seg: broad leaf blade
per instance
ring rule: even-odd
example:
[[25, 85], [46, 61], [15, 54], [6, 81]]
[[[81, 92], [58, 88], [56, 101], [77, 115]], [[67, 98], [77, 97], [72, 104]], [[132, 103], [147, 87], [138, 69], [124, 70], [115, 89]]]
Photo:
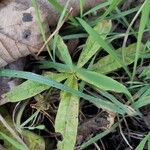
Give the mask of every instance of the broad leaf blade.
[[[90, 36], [89, 36], [86, 42], [86, 44], [80, 55], [77, 66], [81, 67], [85, 65], [92, 56], [99, 50], [101, 46]], [[105, 20], [103, 21], [98, 23], [94, 28], [94, 30], [98, 32], [100, 34], [101, 38], [105, 39], [107, 35], [110, 31], [112, 26], [112, 24], [110, 20], [109, 21], [105, 21]]]
[[69, 51], [66, 45], [61, 37], [62, 36], [57, 35], [57, 47], [62, 59], [63, 59], [63, 60], [67, 65], [72, 66], [72, 61], [71, 57], [69, 53]]
[[[0, 104], [3, 104], [9, 102], [16, 102], [20, 101], [25, 100], [34, 96], [50, 88], [50, 86], [36, 82], [28, 80], [21, 84], [22, 85], [17, 86], [13, 89], [7, 93], [2, 95], [2, 100], [1, 98]], [[49, 77], [56, 80], [56, 81], [60, 82], [65, 79], [67, 78], [67, 74], [58, 74], [50, 72], [47, 72], [45, 75], [45, 77], [49, 78]]]
[[85, 70], [87, 69], [78, 68], [77, 70], [76, 68], [76, 73], [77, 77], [85, 81], [86, 82], [95, 86], [98, 88], [102, 89], [103, 90], [107, 90], [116, 92], [123, 93], [129, 96], [130, 98], [131, 96], [131, 95], [125, 86], [115, 80], [113, 80], [113, 79], [102, 74], [101, 74], [91, 71]]
[[[108, 55], [102, 58], [96, 63], [93, 65], [91, 70], [92, 70], [99, 73], [107, 74], [118, 69], [122, 67], [122, 65], [117, 62], [115, 58], [110, 55]], [[132, 44], [127, 47], [125, 48], [124, 49], [120, 48], [117, 50], [116, 51], [117, 54], [121, 56], [122, 52], [123, 51], [124, 51], [124, 55], [126, 64], [126, 66], [129, 65], [134, 62], [135, 55], [136, 49], [136, 44]]]
[[[61, 133], [63, 137], [63, 140], [58, 142], [58, 149], [61, 150], [73, 150], [75, 145], [77, 133], [78, 124], [78, 120], [79, 102], [79, 98], [69, 93], [63, 92], [62, 90], [61, 95], [61, 99], [55, 122], [55, 131]], [[73, 76], [69, 78], [68, 78], [66, 82], [65, 83], [66, 85], [71, 87], [72, 88], [77, 90], [78, 88], [77, 81]]]

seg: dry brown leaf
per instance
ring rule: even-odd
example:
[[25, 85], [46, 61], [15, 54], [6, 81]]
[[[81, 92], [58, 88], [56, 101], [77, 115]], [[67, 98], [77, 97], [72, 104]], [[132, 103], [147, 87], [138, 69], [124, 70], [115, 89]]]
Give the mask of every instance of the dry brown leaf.
[[[7, 5], [2, 5], [0, 8], [0, 19], [1, 17], [0, 26], [0, 67], [4, 66], [11, 62], [16, 60], [19, 58], [35, 52], [40, 48], [43, 43], [38, 26], [37, 25], [34, 13], [34, 8], [32, 7], [28, 8], [25, 6], [19, 3], [19, 4], [15, 2], [11, 2]], [[48, 34], [49, 31], [49, 27], [47, 22], [46, 19], [47, 14], [41, 11], [42, 20], [45, 26], [45, 29]]]
[[[23, 57], [36, 52], [40, 49], [43, 44], [43, 40], [42, 40], [38, 25], [37, 24], [35, 15], [34, 10], [33, 6], [32, 8], [31, 0], [1, 0], [0, 3], [0, 67], [4, 66], [16, 60], [21, 57]], [[39, 0], [36, 2], [38, 2], [40, 10], [42, 22], [44, 26], [46, 34], [50, 35], [49, 26], [55, 25], [59, 17], [59, 13], [51, 6], [47, 0]], [[70, 3], [69, 8], [73, 7], [73, 15], [77, 15], [79, 12], [79, 0], [72, 0]], [[85, 0], [85, 8], [88, 9], [94, 6], [103, 1], [104, 0]], [[61, 0], [59, 1], [63, 6], [68, 1], [66, 0]]]

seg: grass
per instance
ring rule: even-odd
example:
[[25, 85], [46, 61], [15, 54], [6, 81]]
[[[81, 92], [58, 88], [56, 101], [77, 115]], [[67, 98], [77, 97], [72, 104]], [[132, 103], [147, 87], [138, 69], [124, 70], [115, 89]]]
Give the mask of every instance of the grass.
[[[0, 76], [5, 77], [18, 78], [27, 79], [24, 82], [10, 91], [2, 95], [0, 116], [0, 139], [4, 140], [4, 145], [8, 150], [12, 148], [24, 150], [29, 149], [44, 149], [49, 145], [45, 145], [43, 137], [51, 134], [53, 131], [56, 138], [51, 139], [58, 143], [53, 147], [63, 150], [73, 150], [74, 148], [85, 149], [89, 149], [95, 147], [98, 149], [104, 148], [108, 150], [112, 148], [117, 149], [124, 149], [128, 146], [133, 149], [142, 150], [147, 146], [150, 150], [150, 135], [146, 123], [139, 125], [140, 120], [145, 121], [143, 110], [150, 105], [150, 80], [149, 53], [150, 43], [148, 38], [143, 43], [144, 34], [149, 31], [150, 24], [149, 20], [150, 10], [150, 0], [145, 0], [143, 4], [128, 9], [124, 11], [121, 10], [123, 1], [113, 0], [102, 3], [85, 12], [84, 7], [85, 0], [80, 0], [79, 4], [80, 10], [80, 16], [75, 18], [70, 17], [70, 10], [67, 9], [70, 1], [67, 1], [65, 6], [60, 5], [57, 1], [52, 0], [48, 0], [51, 5], [61, 14], [55, 30], [49, 37], [46, 37], [42, 22], [38, 5], [36, 0], [32, 0], [33, 7], [35, 8], [35, 13], [44, 44], [38, 54], [46, 47], [50, 58], [37, 62], [38, 68], [44, 72], [41, 74], [34, 73], [27, 71], [23, 71], [4, 69], [0, 69]], [[108, 113], [111, 126], [103, 129], [98, 129], [98, 133], [92, 132], [82, 141], [80, 145], [75, 145], [78, 140], [78, 130], [87, 116], [87, 120], [91, 119], [85, 112], [88, 102], [93, 110], [98, 109], [97, 117], [102, 110]], [[76, 38], [79, 42], [73, 56], [69, 52], [67, 44], [67, 40], [75, 40]], [[13, 119], [11, 119], [4, 104], [10, 102], [16, 105], [13, 111]], [[60, 101], [52, 102], [49, 100], [52, 96], [52, 91], [58, 88], [60, 96]], [[134, 22], [138, 22], [138, 29], [134, 27]], [[60, 138], [56, 133], [61, 134], [63, 140], [57, 140]], [[90, 116], [94, 117], [93, 112], [89, 110]], [[87, 16], [93, 14], [95, 15], [91, 18]], [[118, 143], [111, 146], [111, 142]], [[119, 142], [116, 140], [119, 135]], [[132, 134], [138, 135], [136, 138]], [[100, 8], [101, 12], [97, 12]], [[64, 24], [68, 20], [68, 24]], [[19, 133], [23, 139], [17, 134]], [[127, 43], [128, 39], [131, 42]], [[26, 136], [23, 134], [25, 132]]]

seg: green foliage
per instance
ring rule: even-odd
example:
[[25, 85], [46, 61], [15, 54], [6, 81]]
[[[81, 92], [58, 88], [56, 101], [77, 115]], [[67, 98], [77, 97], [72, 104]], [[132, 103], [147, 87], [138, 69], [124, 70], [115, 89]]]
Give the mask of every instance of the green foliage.
[[[28, 80], [24, 82], [15, 88], [11, 90], [11, 91], [7, 93], [2, 95], [2, 100], [0, 101], [1, 105], [2, 103], [13, 102], [18, 102], [24, 100], [26, 100], [46, 90], [50, 88], [50, 86], [43, 84], [33, 81]], [[51, 78], [59, 82], [60, 82], [65, 79], [67, 78], [66, 74], [62, 75], [64, 74], [59, 74], [48, 72], [47, 72], [45, 76], [47, 78]]]
[[[118, 63], [117, 63], [116, 59], [115, 59], [110, 55], [108, 55], [104, 57], [99, 60], [94, 64], [93, 65], [91, 69], [92, 70], [99, 73], [107, 74], [112, 72], [118, 69], [122, 68], [122, 65]], [[127, 63], [124, 65], [129, 65], [134, 62], [135, 55], [136, 49], [136, 43], [134, 44], [132, 44], [125, 48], [124, 49], [120, 48], [117, 50], [116, 51], [117, 54], [121, 59], [122, 51], [126, 52], [124, 54], [125, 59], [125, 63]]]
[[105, 76], [105, 75], [90, 71], [89, 71], [85, 69], [80, 69], [80, 68], [76, 70], [76, 74], [78, 78], [82, 79], [82, 80], [87, 82], [88, 83], [97, 87], [98, 88], [103, 89], [101, 90], [106, 90], [118, 92], [123, 93], [130, 97], [131, 99], [131, 95], [125, 86], [124, 86], [120, 83], [116, 81], [109, 77]]
[[[41, 97], [43, 102], [37, 102], [38, 106], [36, 111], [22, 123], [21, 121], [21, 117], [25, 108], [25, 104], [17, 118], [17, 127], [22, 130], [22, 134], [29, 149], [33, 150], [38, 149], [44, 149], [45, 145], [43, 139], [39, 136], [23, 129], [33, 130], [36, 129], [42, 130], [46, 127], [44, 125], [26, 126], [38, 116], [40, 111], [45, 109], [43, 106], [47, 104], [46, 100], [43, 97], [42, 92], [54, 87], [55, 88], [60, 89], [60, 101], [55, 120], [55, 131], [62, 135], [62, 141], [58, 141], [57, 148], [61, 150], [74, 150], [77, 136], [80, 98], [87, 100], [99, 108], [101, 108], [109, 112], [113, 112], [116, 116], [128, 114], [130, 117], [138, 114], [140, 108], [149, 104], [150, 104], [150, 85], [149, 87], [150, 68], [149, 64], [144, 64], [144, 58], [149, 58], [149, 54], [150, 42], [142, 43], [142, 37], [145, 31], [148, 31], [150, 27], [149, 23], [150, 1], [146, 0], [141, 7], [138, 6], [123, 12], [118, 7], [122, 0], [113, 0], [102, 3], [96, 6], [90, 10], [84, 13], [84, 0], [80, 0], [80, 18], [76, 18], [76, 20], [69, 16], [69, 19], [76, 27], [73, 32], [67, 29], [67, 35], [59, 33], [54, 36], [53, 45], [53, 58], [51, 55], [44, 29], [41, 20], [40, 12], [37, 5], [36, 0], [32, 0], [37, 20], [42, 36], [52, 60], [53, 61], [40, 61], [39, 69], [55, 69], [55, 72], [47, 72], [42, 75], [35, 74], [30, 72], [0, 69], [0, 76], [13, 77], [26, 79], [28, 80], [16, 87], [9, 92], [2, 95], [1, 105], [8, 102], [21, 102], [33, 98]], [[139, 10], [141, 10], [140, 26], [138, 32], [133, 30], [128, 34], [136, 37], [137, 42], [128, 45], [128, 47], [115, 49], [111, 42], [120, 38], [128, 36], [123, 33], [113, 33], [112, 22], [114, 20], [126, 27], [130, 26], [126, 17], [126, 16]], [[17, 149], [26, 150], [27, 148], [19, 141], [15, 139], [13, 135], [9, 135], [9, 131], [0, 125], [0, 135], [1, 139], [6, 140], [5, 145], [7, 149]], [[69, 52], [67, 45], [65, 43], [65, 39], [78, 39], [87, 37], [86, 43], [80, 42], [83, 44], [78, 47], [81, 51], [80, 55], [77, 61], [73, 59]], [[84, 149], [93, 144], [111, 132], [120, 124], [117, 122], [110, 128], [90, 139], [81, 145], [80, 149]], [[66, 14], [68, 13], [67, 6], [69, 2], [68, 0], [66, 6], [61, 6], [58, 1], [48, 0], [50, 4], [62, 14], [59, 20], [57, 27], [62, 25]], [[103, 11], [102, 15], [97, 17], [93, 22], [84, 17], [91, 13], [95, 13], [100, 8], [104, 8], [109, 7]], [[137, 150], [142, 150], [146, 144], [147, 141], [148, 145], [148, 150], [150, 149], [150, 134], [147, 134], [140, 143], [136, 149]], [[84, 88], [87, 84], [91, 89], [96, 91], [97, 94], [91, 92], [91, 95], [85, 93]], [[126, 71], [122, 73], [123, 79], [115, 80], [116, 75], [120, 74], [120, 69], [122, 68]], [[12, 121], [13, 120], [5, 118], [7, 122], [11, 122], [10, 126], [14, 129]], [[82, 28], [90, 35], [79, 33]], [[56, 55], [62, 63], [56, 61], [55, 59]], [[137, 64], [139, 59], [142, 59], [141, 64]], [[105, 56], [105, 50], [109, 54]], [[130, 70], [134, 70], [131, 75]], [[138, 80], [133, 82], [133, 79], [137, 79]], [[136, 69], [138, 65], [139, 70]]]
[[110, 44], [101, 38], [98, 33], [87, 24], [83, 19], [77, 18], [80, 23], [83, 27], [89, 34], [93, 39], [95, 42], [96, 40], [98, 44], [112, 56], [117, 62], [119, 64], [122, 66], [123, 66], [124, 69], [129, 76], [130, 76], [130, 74], [127, 68], [123, 62], [121, 58], [118, 57], [113, 47], [111, 46], [110, 45]]
[[[86, 44], [82, 51], [82, 53], [80, 55], [77, 66], [79, 67], [83, 67], [95, 53], [99, 50], [101, 46], [90, 36], [89, 36], [86, 42]], [[99, 22], [94, 28], [94, 30], [98, 32], [103, 39], [105, 39], [108, 33], [110, 32], [112, 25], [111, 21], [110, 20], [108, 21]]]
[[[144, 150], [145, 145], [146, 143], [150, 138], [150, 133], [148, 134], [144, 137], [140, 143], [136, 148], [135, 150]], [[149, 147], [148, 148], [149, 150]]]
[[[12, 133], [10, 133], [4, 125], [1, 119], [0, 126], [0, 139], [3, 140], [4, 140], [4, 147], [8, 150], [33, 150], [37, 149], [44, 150], [45, 148], [45, 143], [43, 139], [43, 138], [36, 134], [30, 131], [25, 130], [21, 130], [21, 135], [24, 139], [25, 140], [25, 144], [28, 146], [26, 147], [21, 143], [20, 142], [16, 137], [16, 135], [18, 135], [16, 131], [12, 120], [10, 116], [7, 111], [3, 108], [0, 109], [0, 115], [1, 113], [4, 117], [4, 118], [8, 125], [6, 126], [11, 126], [8, 128], [12, 128], [13, 132]], [[14, 132], [16, 134], [12, 134]]]
[[67, 47], [63, 41], [64, 40], [60, 37], [62, 36], [57, 35], [57, 44], [58, 50], [60, 54], [63, 61], [64, 62], [71, 67], [72, 67], [72, 59], [71, 58]]
[[[10, 137], [4, 133], [2, 132], [0, 132], [0, 139], [1, 137], [4, 141], [8, 141], [11, 145], [9, 147], [9, 144], [6, 144], [5, 147], [7, 147], [7, 150], [17, 150], [15, 149], [22, 150], [30, 150], [28, 149], [27, 149], [21, 144], [11, 137]], [[13, 147], [12, 148], [12, 146], [13, 146]]]
[[139, 29], [137, 41], [137, 45], [136, 49], [135, 58], [133, 70], [132, 79], [133, 80], [136, 73], [136, 69], [138, 60], [139, 54], [141, 48], [142, 38], [144, 31], [145, 28], [147, 24], [150, 13], [150, 6], [149, 8], [150, 4], [150, 1], [148, 0], [146, 0], [144, 3], [144, 5], [142, 9], [142, 15], [141, 17]]
[[[79, 98], [75, 96], [72, 94], [65, 92], [62, 91], [61, 94], [60, 99], [61, 99], [55, 122], [55, 131], [62, 134], [63, 140], [58, 142], [58, 149], [63, 150], [74, 150], [74, 145], [75, 147], [77, 132], [78, 126], [78, 122], [79, 104]], [[71, 76], [66, 80], [65, 85], [66, 85], [73, 88], [77, 90], [78, 88], [77, 80], [72, 76]]]

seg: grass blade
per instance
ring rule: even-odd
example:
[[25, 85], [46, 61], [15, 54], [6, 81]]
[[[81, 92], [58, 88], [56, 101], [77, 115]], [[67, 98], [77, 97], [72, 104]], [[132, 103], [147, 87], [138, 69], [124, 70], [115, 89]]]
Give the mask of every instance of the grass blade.
[[[100, 48], [101, 47], [98, 42], [94, 40], [93, 37], [89, 36], [86, 42], [86, 44], [80, 55], [77, 65], [79, 67], [81, 67], [85, 65], [89, 60]], [[110, 20], [108, 21], [103, 21], [98, 23], [94, 28], [94, 30], [98, 32], [103, 40], [104, 39], [105, 39], [109, 32], [110, 32], [112, 25], [111, 21]]]
[[150, 96], [145, 96], [147, 97], [141, 98], [132, 104], [132, 106], [134, 109], [138, 109], [149, 104], [150, 104]]
[[83, 16], [84, 17], [89, 14], [95, 12], [99, 9], [103, 8], [111, 4], [111, 2], [103, 2], [105, 3], [101, 3], [93, 8], [84, 13]]
[[110, 15], [110, 11], [111, 13], [114, 9], [115, 11], [115, 9], [119, 4], [122, 0], [112, 0], [111, 4], [110, 4], [109, 8], [107, 8], [105, 12], [100, 18], [100, 20], [103, 20], [109, 13]]
[[49, 3], [56, 9], [61, 13], [62, 13], [64, 8], [62, 7], [64, 6], [60, 5], [60, 3], [55, 0], [48, 0]]
[[43, 40], [46, 44], [46, 47], [51, 59], [53, 60], [53, 57], [52, 57], [48, 43], [46, 43], [47, 39], [43, 24], [42, 23], [41, 18], [40, 11], [38, 7], [38, 5], [36, 1], [37, 0], [32, 0], [32, 4], [35, 10], [35, 12], [37, 23], [41, 32]]
[[135, 150], [143, 150], [145, 145], [147, 141], [150, 137], [150, 132], [149, 134], [145, 136], [138, 146], [137, 146]]
[[54, 80], [50, 78], [49, 79], [45, 77], [38, 75], [37, 74], [23, 71], [7, 70], [8, 69], [4, 70], [0, 70], [0, 76], [13, 77], [21, 78], [26, 79], [44, 84], [64, 91], [75, 95], [79, 97], [81, 97], [97, 106], [97, 107], [105, 109], [111, 111], [115, 113], [117, 112], [117, 113], [122, 114], [129, 113], [130, 115], [129, 111], [127, 112], [126, 112], [117, 106], [110, 102], [102, 100], [103, 99], [98, 98], [88, 95], [76, 90], [71, 88], [67, 86], [57, 82]]
[[110, 129], [108, 129], [105, 131], [99, 134], [92, 138], [88, 141], [84, 143], [80, 146], [80, 150], [87, 148], [87, 147], [101, 139], [111, 132], [116, 128], [118, 127], [118, 123], [114, 124]]
[[11, 138], [2, 132], [0, 132], [0, 137], [1, 137], [6, 140], [13, 145], [16, 149], [23, 150], [30, 150], [24, 147], [24, 146], [15, 140]]
[[118, 57], [115, 51], [112, 47], [110, 47], [108, 43], [100, 37], [98, 33], [93, 30], [83, 19], [77, 18], [80, 23], [83, 27], [95, 41], [98, 41], [96, 42], [100, 44], [99, 45], [109, 53], [117, 62], [119, 64], [122, 66], [123, 66], [124, 69], [129, 76], [131, 76], [130, 73], [127, 68], [124, 64], [122, 60]]
[[84, 3], [85, 5], [85, 0], [80, 0], [80, 15], [81, 19], [83, 15]]
[[131, 81], [133, 81], [134, 77], [136, 73], [136, 69], [139, 56], [140, 48], [141, 48], [142, 40], [143, 33], [149, 19], [150, 9], [150, 0], [146, 0], [145, 3], [145, 4], [142, 9], [142, 14], [140, 22], [139, 30], [138, 35], [137, 44], [135, 58], [133, 70]]

